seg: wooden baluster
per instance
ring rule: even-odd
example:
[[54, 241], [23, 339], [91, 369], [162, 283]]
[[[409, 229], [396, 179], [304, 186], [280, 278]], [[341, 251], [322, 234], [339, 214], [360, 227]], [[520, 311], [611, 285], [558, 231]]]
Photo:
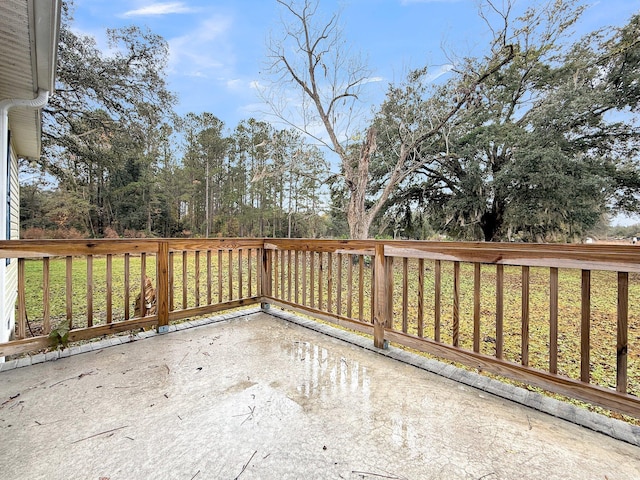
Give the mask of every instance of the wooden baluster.
[[130, 307], [130, 254], [125, 252], [124, 259], [124, 320], [128, 320], [131, 316]]
[[408, 330], [408, 272], [408, 258], [403, 256], [403, 265], [402, 302], [402, 332], [407, 334]]
[[311, 251], [310, 254], [310, 307], [313, 308], [315, 307], [315, 252]]
[[287, 301], [291, 302], [292, 290], [292, 272], [291, 263], [292, 257], [291, 250], [287, 250], [287, 266], [288, 264], [287, 271]]
[[238, 249], [237, 253], [238, 255], [238, 297], [239, 299], [244, 298], [243, 295], [243, 258], [242, 249]]
[[247, 284], [248, 282], [248, 291], [247, 295], [250, 299], [252, 296], [252, 250], [250, 247], [247, 252], [247, 261], [248, 279]]
[[479, 353], [480, 349], [480, 320], [481, 298], [481, 263], [474, 263], [474, 291], [473, 330], [473, 348], [474, 352]]
[[217, 252], [218, 278], [218, 303], [222, 303], [223, 295], [223, 251], [219, 248]]
[[[387, 307], [386, 324], [386, 328], [391, 328], [394, 323], [394, 270], [394, 257], [385, 257], [385, 266], [386, 272], [385, 276], [386, 280], [386, 294], [382, 300]], [[375, 261], [372, 264], [372, 273], [375, 273]], [[374, 289], [375, 284], [375, 280], [372, 278], [372, 289]], [[373, 325], [373, 318], [371, 322]]]
[[286, 287], [286, 281], [285, 283], [286, 273], [285, 260], [286, 254], [285, 250], [280, 250], [280, 258], [281, 272], [280, 270], [281, 279], [280, 286], [281, 284], [280, 293], [278, 298], [282, 299], [286, 299], [285, 289]]
[[87, 272], [86, 276], [87, 302], [87, 327], [93, 327], [93, 255], [87, 255]]
[[257, 292], [262, 292], [262, 274], [261, 276], [262, 268], [263, 256], [261, 248], [256, 248], [256, 286]]
[[559, 292], [558, 271], [558, 267], [550, 267], [550, 334], [549, 341], [549, 369], [550, 373], [557, 374], [558, 370], [558, 296]]
[[324, 261], [324, 256], [322, 252], [319, 252], [318, 255], [319, 259], [318, 266], [318, 309], [321, 310], [323, 309], [323, 297], [324, 289], [323, 276], [324, 264], [323, 259]]
[[528, 266], [522, 266], [521, 281], [522, 285], [521, 286], [522, 292], [521, 297], [521, 364], [524, 366], [529, 366], [529, 307], [530, 285], [530, 271]]
[[[112, 264], [113, 256], [112, 254], [108, 254], [106, 258], [106, 323], [110, 324], [113, 320], [113, 268]], [[144, 290], [143, 292], [142, 299], [142, 303], [144, 303]]]
[[195, 305], [196, 307], [200, 306], [200, 251], [196, 249], [195, 253], [194, 264], [195, 290]]
[[460, 309], [460, 262], [455, 261], [453, 265], [454, 265], [453, 305], [452, 340], [452, 345], [455, 347], [459, 347], [459, 331]]
[[347, 306], [346, 304], [347, 312], [347, 317], [352, 319], [353, 295], [353, 267], [354, 255], [348, 253], [347, 260]]
[[628, 288], [629, 276], [627, 272], [618, 272], [618, 294], [617, 317], [617, 334], [616, 365], [616, 390], [621, 393], [627, 393], [628, 380], [627, 375], [628, 339]]
[[213, 282], [212, 273], [212, 251], [208, 248], [206, 257], [207, 267], [206, 266], [207, 272], [207, 305], [212, 305], [212, 286]]
[[229, 248], [228, 253], [228, 299], [229, 301], [233, 300], [233, 250]]
[[441, 341], [441, 260], [435, 260], [434, 263], [434, 332], [434, 339], [437, 343]]
[[279, 258], [278, 251], [274, 251], [273, 256], [272, 254], [273, 260], [273, 293], [275, 297], [278, 297], [279, 285], [279, 273], [278, 275], [279, 269]]
[[331, 313], [333, 309], [333, 281], [334, 283], [333, 274], [333, 256], [331, 252], [327, 252], [327, 311]]
[[182, 255], [182, 310], [187, 309], [188, 303], [188, 252], [185, 250], [183, 250]]
[[[376, 303], [376, 277], [375, 279], [376, 273], [376, 262], [373, 261], [373, 258], [369, 257], [370, 259], [369, 265], [369, 269], [371, 272], [371, 297], [369, 305], [371, 305], [370, 311], [369, 322], [373, 325], [374, 306]], [[392, 308], [390, 316], [393, 317], [393, 310]], [[393, 302], [390, 302], [390, 305], [393, 306]], [[393, 274], [393, 272], [390, 273]]]
[[[25, 258], [18, 258], [18, 315], [16, 333], [17, 339], [24, 339], [26, 336], [27, 325], [26, 296], [26, 290], [25, 292], [26, 285], [25, 262]], [[1, 268], [5, 267], [4, 262]]]
[[51, 332], [50, 309], [50, 257], [44, 257], [43, 260], [43, 324], [44, 334], [47, 335]]
[[418, 308], [417, 327], [418, 331], [417, 333], [420, 338], [423, 338], [424, 334], [424, 259], [420, 258], [418, 261]]
[[307, 251], [303, 251], [302, 254], [302, 305], [307, 305]]
[[299, 302], [299, 251], [295, 249], [294, 256], [294, 279], [295, 284], [294, 293], [294, 301], [297, 305]]
[[503, 358], [504, 337], [503, 338], [504, 326], [504, 267], [501, 263], [496, 266], [496, 358], [501, 359]]
[[73, 275], [72, 270], [73, 256], [67, 256], [66, 259], [66, 319], [69, 325], [69, 329], [73, 329], [73, 309], [72, 305], [73, 297], [73, 292], [72, 281]]
[[591, 279], [591, 274], [590, 270], [582, 270], [581, 303], [581, 351], [580, 380], [588, 384], [590, 380], [590, 319], [591, 301], [590, 297]]
[[343, 259], [343, 254], [338, 252], [337, 259], [337, 284], [336, 291], [337, 295], [336, 302], [336, 312], [338, 316], [342, 316], [342, 281]]
[[168, 292], [169, 300], [169, 311], [174, 311], [175, 307], [175, 297], [174, 292], [175, 294], [174, 286], [175, 288], [174, 265], [174, 252], [170, 251], [169, 254], [168, 264], [169, 274], [169, 294]]
[[363, 312], [364, 298], [364, 257], [361, 255], [359, 255], [359, 294], [358, 298], [359, 310], [359, 319], [362, 323], [364, 316]]

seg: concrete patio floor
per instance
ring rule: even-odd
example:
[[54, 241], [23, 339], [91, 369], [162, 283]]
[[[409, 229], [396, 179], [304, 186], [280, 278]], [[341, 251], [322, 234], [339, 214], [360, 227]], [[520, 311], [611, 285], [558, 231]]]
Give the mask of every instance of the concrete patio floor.
[[155, 479], [489, 479], [640, 479], [640, 448], [554, 417], [264, 313], [255, 313], [110, 347], [0, 373], [0, 479], [28, 479]]

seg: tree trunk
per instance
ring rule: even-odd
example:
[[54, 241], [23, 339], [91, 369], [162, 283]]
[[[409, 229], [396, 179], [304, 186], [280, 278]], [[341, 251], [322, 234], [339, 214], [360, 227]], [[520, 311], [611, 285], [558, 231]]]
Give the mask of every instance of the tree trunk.
[[366, 206], [366, 200], [367, 188], [369, 177], [369, 167], [371, 156], [375, 151], [376, 147], [376, 132], [372, 127], [368, 132], [360, 151], [358, 164], [355, 169], [348, 159], [343, 159], [343, 164], [345, 167], [345, 181], [350, 194], [347, 210], [347, 221], [349, 225], [351, 239], [365, 239], [369, 238], [369, 232], [372, 221], [379, 208], [373, 210], [367, 211]]
[[494, 199], [492, 206], [492, 210], [483, 214], [480, 223], [483, 233], [485, 241], [492, 242], [496, 242], [501, 240], [501, 236], [504, 219], [504, 214], [505, 206], [502, 201]]

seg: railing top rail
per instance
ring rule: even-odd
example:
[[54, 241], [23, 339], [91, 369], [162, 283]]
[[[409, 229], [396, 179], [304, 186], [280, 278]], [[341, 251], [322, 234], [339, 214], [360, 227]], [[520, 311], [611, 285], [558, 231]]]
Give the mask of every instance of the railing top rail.
[[378, 240], [341, 240], [319, 239], [277, 239], [269, 238], [264, 240], [264, 248], [278, 250], [290, 250], [331, 252], [372, 255], [375, 253], [375, 245]]
[[640, 247], [629, 245], [506, 243], [494, 242], [444, 242], [393, 240], [326, 240], [304, 239], [265, 239], [265, 248], [302, 250], [374, 255], [375, 245], [384, 244], [386, 256], [392, 256], [493, 264], [570, 268], [616, 271], [640, 272]]
[[219, 249], [227, 250], [232, 249], [232, 250], [254, 248], [264, 248], [265, 239], [259, 238], [210, 238], [208, 239], [166, 239], [169, 243], [169, 250], [172, 251]]
[[436, 244], [427, 243], [410, 245], [404, 244], [385, 245], [385, 252], [386, 256], [396, 256], [492, 264], [568, 268], [613, 271], [640, 272], [640, 249], [633, 246], [587, 245], [533, 244], [516, 244], [504, 243], [498, 244], [468, 243], [458, 244], [454, 246], [440, 243]]
[[16, 240], [0, 241], [0, 258], [34, 258], [63, 256], [90, 255], [157, 253], [161, 242], [168, 242], [170, 251], [217, 249], [262, 248], [264, 244], [264, 239], [242, 239], [227, 238], [223, 239], [93, 239], [71, 240], [56, 239], [48, 240]]
[[212, 239], [99, 239], [77, 240], [18, 240], [0, 241], [0, 258], [25, 258], [54, 256], [153, 253], [158, 252], [160, 242], [169, 242], [169, 251], [261, 248], [279, 250], [292, 250], [374, 255], [376, 245], [384, 245], [385, 255], [392, 256], [492, 264], [536, 266], [634, 272], [640, 272], [640, 247], [629, 245], [495, 243], [485, 242], [446, 242], [391, 240], [349, 240], [242, 238], [216, 238]]
[[0, 241], [0, 258], [22, 258], [55, 256], [96, 255], [131, 253], [154, 253], [158, 251], [158, 240], [138, 239], [134, 240], [124, 239], [87, 239], [85, 240], [16, 240]]

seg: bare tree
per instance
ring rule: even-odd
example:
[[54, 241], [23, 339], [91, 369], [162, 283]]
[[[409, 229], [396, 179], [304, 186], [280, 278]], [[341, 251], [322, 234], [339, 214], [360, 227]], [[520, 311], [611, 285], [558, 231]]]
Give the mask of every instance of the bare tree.
[[[476, 70], [469, 68], [459, 74], [460, 81], [456, 99], [438, 118], [432, 125], [416, 134], [404, 137], [376, 198], [370, 196], [371, 160], [376, 150], [376, 129], [370, 126], [359, 148], [352, 144], [357, 137], [351, 134], [352, 121], [357, 115], [360, 90], [370, 79], [370, 72], [357, 57], [351, 55], [339, 28], [337, 13], [324, 21], [320, 18], [317, 0], [303, 0], [301, 4], [291, 0], [277, 0], [284, 10], [283, 24], [284, 34], [281, 39], [272, 39], [269, 46], [270, 65], [269, 72], [275, 78], [267, 100], [277, 117], [326, 145], [339, 156], [348, 193], [347, 216], [351, 238], [363, 239], [368, 237], [371, 224], [398, 185], [416, 170], [416, 159], [421, 158], [420, 151], [424, 143], [437, 136], [460, 109], [472, 99], [482, 82], [508, 64], [514, 57], [513, 47], [507, 43], [508, 14], [503, 15], [503, 27], [495, 32], [490, 57], [479, 63], [465, 62], [464, 67], [478, 66]], [[292, 86], [302, 95], [296, 103], [289, 93]], [[396, 127], [401, 136], [404, 126], [400, 124]]]

